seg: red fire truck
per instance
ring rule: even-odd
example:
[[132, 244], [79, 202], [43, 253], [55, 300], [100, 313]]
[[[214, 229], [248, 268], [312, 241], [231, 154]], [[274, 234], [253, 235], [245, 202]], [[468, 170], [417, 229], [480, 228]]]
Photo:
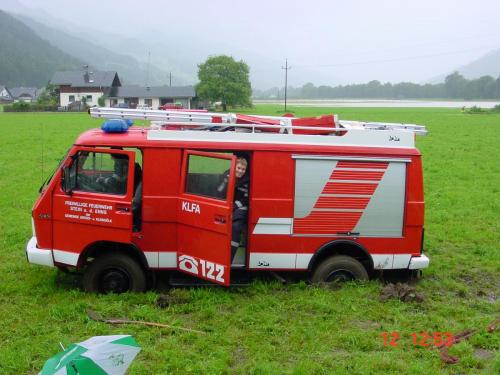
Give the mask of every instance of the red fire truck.
[[[87, 131], [80, 135], [52, 177], [43, 187], [32, 211], [33, 235], [26, 248], [28, 262], [52, 267], [82, 269], [84, 290], [102, 292], [142, 291], [148, 287], [148, 276], [157, 270], [170, 270], [226, 286], [231, 285], [231, 270], [237, 268], [241, 271], [306, 271], [313, 282], [329, 282], [335, 280], [367, 279], [373, 271], [398, 269], [419, 270], [428, 266], [430, 260], [423, 253], [424, 219], [424, 202], [421, 154], [415, 147], [415, 134], [426, 134], [425, 126], [417, 125], [341, 121], [334, 115], [310, 118], [251, 116], [231, 114], [103, 108], [93, 108], [90, 113], [92, 117], [108, 119], [101, 128]], [[248, 220], [240, 248], [231, 264], [231, 237], [236, 157], [243, 157], [248, 161], [249, 191]], [[128, 126], [124, 119], [152, 120], [150, 127]], [[228, 183], [227, 190], [222, 196], [218, 187], [224, 175]]]

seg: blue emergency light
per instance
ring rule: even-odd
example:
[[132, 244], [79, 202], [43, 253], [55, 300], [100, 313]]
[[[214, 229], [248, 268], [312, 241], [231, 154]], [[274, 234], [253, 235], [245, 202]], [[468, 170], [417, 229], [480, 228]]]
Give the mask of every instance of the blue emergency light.
[[106, 133], [123, 133], [127, 132], [129, 127], [133, 125], [133, 121], [130, 119], [111, 119], [104, 122], [101, 127], [102, 131]]

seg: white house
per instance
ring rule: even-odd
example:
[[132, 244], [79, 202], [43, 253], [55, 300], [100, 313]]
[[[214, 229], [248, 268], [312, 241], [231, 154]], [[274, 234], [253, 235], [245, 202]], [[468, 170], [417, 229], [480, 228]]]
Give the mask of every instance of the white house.
[[84, 102], [89, 106], [96, 106], [100, 97], [105, 97], [105, 106], [111, 107], [124, 103], [133, 108], [138, 105], [147, 106], [156, 109], [162, 105], [170, 103], [181, 103], [184, 108], [191, 109], [191, 100], [196, 96], [194, 86], [168, 86], [144, 87], [136, 85], [122, 86], [119, 78], [117, 72], [109, 71], [91, 71], [85, 69], [80, 71], [59, 71], [54, 74], [51, 83], [59, 87], [60, 97], [60, 105], [65, 108], [70, 104], [76, 102]]
[[13, 95], [12, 95], [7, 87], [3, 86], [0, 85], [0, 103], [9, 103], [13, 101], [14, 99]]
[[81, 71], [56, 71], [50, 83], [59, 87], [60, 97], [60, 105], [65, 107], [74, 102], [84, 102], [89, 106], [93, 106], [98, 105], [98, 99], [102, 96], [106, 95], [111, 90], [121, 85], [117, 72], [109, 71], [91, 71], [85, 69]]

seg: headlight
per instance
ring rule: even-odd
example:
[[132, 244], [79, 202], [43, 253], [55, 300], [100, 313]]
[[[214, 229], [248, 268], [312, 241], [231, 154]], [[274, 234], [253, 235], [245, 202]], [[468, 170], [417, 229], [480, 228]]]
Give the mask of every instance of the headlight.
[[31, 218], [32, 228], [32, 233], [33, 237], [36, 237], [36, 233], [34, 221], [33, 217]]

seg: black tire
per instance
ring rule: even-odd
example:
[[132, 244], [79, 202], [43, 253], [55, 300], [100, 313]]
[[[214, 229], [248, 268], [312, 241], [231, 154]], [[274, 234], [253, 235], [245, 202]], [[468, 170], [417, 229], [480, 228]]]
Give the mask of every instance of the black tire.
[[147, 280], [146, 275], [143, 269], [136, 260], [125, 254], [113, 253], [104, 254], [96, 258], [87, 268], [84, 273], [83, 280], [83, 287], [85, 291], [105, 294], [107, 293], [142, 292], [146, 290]]
[[333, 256], [326, 259], [321, 262], [314, 271], [311, 280], [314, 283], [344, 282], [354, 280], [368, 280], [369, 277], [366, 269], [359, 261], [349, 256], [337, 255], [338, 256]]

